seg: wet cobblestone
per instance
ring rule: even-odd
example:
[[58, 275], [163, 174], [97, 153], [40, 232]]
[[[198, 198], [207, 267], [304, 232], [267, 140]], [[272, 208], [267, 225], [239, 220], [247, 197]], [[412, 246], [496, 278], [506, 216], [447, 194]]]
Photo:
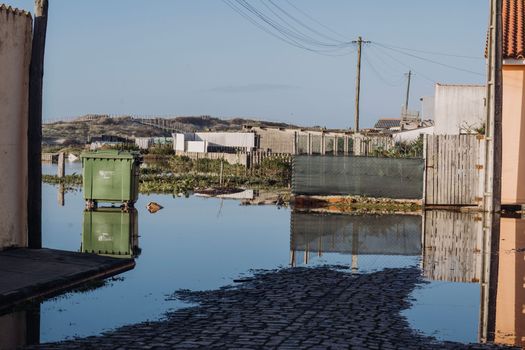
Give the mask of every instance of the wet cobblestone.
[[199, 306], [182, 309], [169, 314], [166, 320], [126, 326], [99, 336], [90, 337], [40, 345], [39, 349], [168, 349], [172, 348], [183, 349], [259, 349], [264, 348], [299, 349], [499, 349], [504, 348], [489, 344], [465, 344], [450, 342], [440, 342], [436, 339], [414, 332], [400, 312], [409, 307], [409, 294], [422, 282], [419, 269], [387, 269], [372, 274], [354, 275], [326, 267], [315, 268], [295, 268], [257, 274], [253, 280], [245, 282], [236, 287], [227, 287], [211, 291], [179, 291], [174, 294], [175, 298], [199, 304]]

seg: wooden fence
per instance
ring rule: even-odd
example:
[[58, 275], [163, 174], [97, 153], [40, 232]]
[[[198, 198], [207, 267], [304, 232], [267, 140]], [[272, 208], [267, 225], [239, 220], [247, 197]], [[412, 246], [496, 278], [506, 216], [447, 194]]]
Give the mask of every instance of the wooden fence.
[[424, 223], [424, 245], [423, 268], [424, 276], [429, 279], [456, 282], [479, 282], [481, 277], [482, 219], [480, 213], [468, 213], [448, 211], [439, 211], [434, 210], [425, 212]]
[[482, 204], [484, 164], [484, 137], [480, 135], [426, 135], [424, 155], [426, 159], [424, 205], [465, 206], [478, 206]]

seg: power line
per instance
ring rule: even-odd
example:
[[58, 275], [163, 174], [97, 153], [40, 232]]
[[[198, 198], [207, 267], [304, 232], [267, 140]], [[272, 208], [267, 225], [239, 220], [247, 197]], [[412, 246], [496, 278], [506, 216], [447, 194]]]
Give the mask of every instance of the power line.
[[[422, 72], [417, 71], [411, 66], [396, 58], [386, 51], [377, 46], [371, 46], [371, 48], [378, 50], [380, 50], [383, 54], [387, 56], [394, 61], [401, 65], [410, 69], [415, 73], [416, 73], [415, 76], [420, 76], [425, 79], [433, 83], [434, 85], [438, 81], [434, 79], [421, 73]], [[381, 58], [381, 55], [376, 56]]]
[[484, 57], [478, 56], [473, 56], [463, 55], [444, 53], [443, 52], [429, 51], [419, 49], [415, 49], [397, 46], [392, 45], [378, 42], [374, 42], [377, 44], [383, 45], [383, 46], [396, 49], [410, 51], [428, 54], [432, 55], [461, 58], [468, 59], [484, 60]]
[[[285, 26], [283, 26], [275, 21], [253, 6], [249, 2], [245, 0], [234, 0], [237, 4], [241, 6], [248, 11], [283, 35], [294, 38], [301, 41], [304, 43], [317, 46], [324, 48], [333, 48], [337, 49], [343, 46], [339, 43], [335, 44], [333, 43], [323, 42], [309, 36], [299, 31], [291, 29], [289, 24], [285, 22]], [[288, 29], [286, 26], [288, 24]]]
[[309, 19], [316, 23], [330, 32], [338, 36], [344, 40], [345, 40], [346, 42], [347, 38], [346, 36], [341, 34], [336, 31], [325, 25], [321, 22], [317, 20], [307, 13], [298, 7], [288, 0], [285, 0], [288, 4]]
[[375, 45], [404, 55], [418, 59], [424, 61], [438, 65], [452, 69], [476, 75], [485, 76], [485, 74], [484, 74], [466, 69], [443, 63], [419, 56], [396, 49], [374, 42]]
[[225, 4], [231, 8], [236, 12], [255, 26], [270, 35], [290, 45], [294, 46], [298, 48], [317, 53], [321, 53], [316, 50], [311, 49], [297, 42], [292, 39], [282, 37], [276, 34], [269, 30], [238, 8], [229, 0], [222, 0]]
[[382, 82], [389, 86], [394, 87], [400, 86], [402, 84], [395, 84], [387, 80], [378, 70], [374, 65], [371, 60], [371, 56], [369, 55], [365, 52], [364, 54], [363, 52], [363, 57], [368, 66]]
[[[281, 12], [289, 18], [304, 28], [318, 35], [319, 36], [334, 42], [339, 43], [339, 45], [341, 45], [348, 46], [349, 42], [347, 41], [343, 41], [334, 38], [318, 31], [307, 25], [295, 17], [290, 14], [285, 10], [276, 4], [272, 0], [268, 0], [268, 2], [278, 9]], [[263, 4], [264, 4], [264, 0], [261, 0]]]
[[[315, 53], [328, 56], [342, 56], [350, 54], [354, 51], [349, 43], [332, 43], [321, 41], [306, 34], [291, 25], [281, 16], [278, 17], [284, 25], [277, 22], [250, 4], [245, 0], [222, 0], [224, 3], [251, 23], [268, 34], [290, 45]], [[277, 13], [269, 8], [274, 15]], [[338, 51], [348, 50], [345, 52], [338, 52]]]

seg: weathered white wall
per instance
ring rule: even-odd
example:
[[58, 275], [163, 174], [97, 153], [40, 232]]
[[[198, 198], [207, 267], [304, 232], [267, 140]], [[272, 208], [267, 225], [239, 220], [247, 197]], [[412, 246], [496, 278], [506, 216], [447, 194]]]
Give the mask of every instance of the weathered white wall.
[[184, 144], [186, 144], [186, 152], [196, 152], [203, 153], [207, 152], [207, 141], [188, 141]]
[[482, 85], [446, 85], [436, 84], [435, 89], [435, 107], [434, 111], [435, 131], [435, 135], [454, 135], [471, 132], [480, 127], [484, 124], [486, 113], [485, 101], [486, 95], [486, 87]]
[[32, 20], [29, 14], [0, 5], [0, 161], [2, 172], [0, 176], [0, 250], [11, 246], [27, 246], [27, 129], [29, 70], [32, 34]]
[[173, 143], [175, 152], [176, 151], [180, 151], [184, 152], [185, 150], [185, 134], [180, 133], [172, 134], [172, 136], [174, 141]]
[[199, 132], [195, 134], [195, 141], [207, 141], [209, 145], [212, 145], [228, 147], [240, 147], [245, 148], [249, 150], [255, 147], [255, 133], [219, 132]]
[[420, 135], [431, 134], [429, 135], [434, 134], [434, 126], [429, 126], [431, 127], [427, 127], [410, 130], [398, 132], [393, 134], [392, 136], [395, 142], [410, 142], [414, 141], [419, 138]]

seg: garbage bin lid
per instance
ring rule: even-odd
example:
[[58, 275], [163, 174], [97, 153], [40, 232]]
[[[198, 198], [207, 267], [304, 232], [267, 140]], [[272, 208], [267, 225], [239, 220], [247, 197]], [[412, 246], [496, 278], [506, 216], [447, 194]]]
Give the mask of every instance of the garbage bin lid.
[[82, 159], [87, 158], [94, 158], [115, 159], [138, 159], [140, 156], [138, 152], [123, 151], [117, 150], [95, 150], [97, 151], [84, 152], [80, 155]]

